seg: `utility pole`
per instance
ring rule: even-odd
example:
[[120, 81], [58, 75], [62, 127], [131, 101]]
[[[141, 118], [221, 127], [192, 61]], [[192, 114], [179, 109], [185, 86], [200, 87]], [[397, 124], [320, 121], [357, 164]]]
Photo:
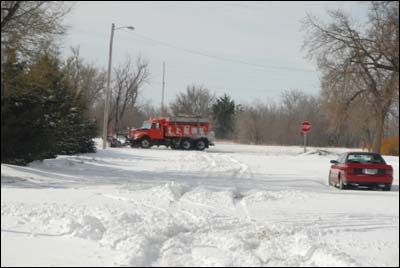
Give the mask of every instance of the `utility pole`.
[[116, 28], [114, 23], [112, 23], [111, 29], [111, 33], [109, 49], [109, 59], [108, 66], [107, 79], [106, 96], [104, 113], [103, 130], [103, 149], [106, 149], [107, 143], [108, 120], [109, 109], [109, 105], [111, 93], [110, 86], [111, 73], [112, 59], [112, 53], [113, 41], [114, 31], [120, 29], [126, 28], [130, 30], [134, 30], [134, 26], [124, 26]]
[[115, 27], [114, 23], [112, 23], [111, 32], [110, 44], [109, 49], [109, 60], [108, 65], [107, 82], [105, 108], [104, 112], [103, 131], [103, 149], [106, 149], [107, 138], [108, 124], [108, 119], [110, 96], [111, 95], [110, 88], [111, 65], [112, 61], [112, 51], [113, 39]]
[[161, 109], [161, 116], [164, 117], [164, 97], [165, 81], [165, 62], [163, 62], [163, 77], [162, 90], [162, 94]]

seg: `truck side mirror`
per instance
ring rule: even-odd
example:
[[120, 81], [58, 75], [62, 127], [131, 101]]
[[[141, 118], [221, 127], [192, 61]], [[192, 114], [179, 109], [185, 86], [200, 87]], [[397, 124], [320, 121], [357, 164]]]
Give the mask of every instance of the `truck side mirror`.
[[339, 162], [336, 160], [330, 160], [330, 163], [334, 164], [338, 164]]

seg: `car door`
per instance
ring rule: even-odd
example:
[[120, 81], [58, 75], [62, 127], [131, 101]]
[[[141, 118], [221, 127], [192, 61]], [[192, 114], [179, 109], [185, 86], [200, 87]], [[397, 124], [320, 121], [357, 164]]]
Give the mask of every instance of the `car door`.
[[338, 160], [337, 158], [338, 163], [332, 165], [331, 168], [331, 181], [335, 183], [336, 185], [338, 182], [339, 173], [341, 168], [341, 167], [343, 164], [346, 154], [340, 154]]

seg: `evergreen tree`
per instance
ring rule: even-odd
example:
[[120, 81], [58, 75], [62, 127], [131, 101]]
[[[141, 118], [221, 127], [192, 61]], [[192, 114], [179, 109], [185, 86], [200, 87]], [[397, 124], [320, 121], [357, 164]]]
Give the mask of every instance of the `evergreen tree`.
[[212, 109], [212, 114], [213, 116], [215, 133], [217, 138], [231, 138], [233, 134], [234, 126], [235, 108], [235, 104], [233, 100], [227, 94], [223, 94], [225, 95], [217, 99], [215, 104], [213, 104]]
[[[80, 96], [76, 96], [72, 93], [60, 67], [60, 63], [57, 56], [46, 54], [37, 59], [35, 63], [20, 70], [16, 69], [16, 64], [11, 62], [13, 58], [9, 58], [9, 62], [2, 71], [2, 117], [1, 122], [2, 133], [1, 146], [2, 150], [1, 157], [2, 162], [25, 164], [34, 160], [54, 157], [58, 154], [70, 154], [91, 152], [95, 151], [93, 139], [96, 134], [96, 124], [90, 121], [85, 114], [85, 108]], [[12, 78], [18, 75], [18, 83]]]

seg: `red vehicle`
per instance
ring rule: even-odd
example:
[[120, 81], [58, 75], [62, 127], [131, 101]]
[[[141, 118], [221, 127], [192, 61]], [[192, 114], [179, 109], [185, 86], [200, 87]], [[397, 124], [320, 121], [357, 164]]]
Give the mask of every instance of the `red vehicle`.
[[345, 189], [351, 186], [366, 186], [374, 188], [381, 188], [385, 191], [390, 191], [393, 180], [393, 169], [391, 165], [386, 164], [383, 158], [378, 153], [356, 152], [348, 152], [339, 156], [338, 160], [331, 160], [330, 162], [332, 163], [329, 174], [329, 185], [337, 186], [341, 189]]
[[144, 122], [142, 128], [135, 130], [131, 130], [129, 134], [129, 139], [132, 147], [136, 147], [149, 148], [154, 145], [164, 145], [176, 149], [191, 150], [189, 149], [203, 150], [213, 144], [214, 140], [214, 133], [209, 130], [209, 123], [207, 119], [196, 117], [177, 117], [173, 118], [155, 118]]

